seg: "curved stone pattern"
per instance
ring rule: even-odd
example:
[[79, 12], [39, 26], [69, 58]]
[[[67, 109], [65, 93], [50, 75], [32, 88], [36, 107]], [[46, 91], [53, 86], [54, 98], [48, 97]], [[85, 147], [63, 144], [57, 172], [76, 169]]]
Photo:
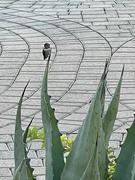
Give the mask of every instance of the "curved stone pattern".
[[[49, 93], [52, 97], [51, 102], [52, 106], [56, 109], [56, 115], [59, 120], [59, 126], [62, 132], [74, 136], [86, 115], [89, 105], [89, 103], [92, 98], [102, 73], [106, 59], [112, 55], [108, 77], [108, 91], [113, 94], [119, 78], [123, 64], [125, 64], [125, 71], [123, 81], [120, 105], [118, 116], [111, 139], [110, 144], [114, 149], [118, 150], [119, 145], [123, 140], [125, 133], [125, 129], [133, 122], [133, 114], [135, 106], [134, 85], [135, 80], [134, 53], [135, 46], [134, 33], [134, 2], [125, 0], [118, 2], [110, 0], [104, 1], [68, 0], [44, 0], [40, 1], [36, 0], [29, 1], [23, 0], [13, 1], [15, 0], [1, 0], [0, 3], [0, 152], [0, 180], [11, 180], [14, 165], [13, 154], [13, 139], [15, 118], [18, 101], [25, 85], [30, 80], [23, 103], [22, 116], [24, 128], [27, 126], [31, 118], [35, 116], [34, 121], [32, 125], [42, 127], [40, 104], [40, 94], [43, 75], [46, 63], [43, 59], [42, 54], [42, 49], [45, 42], [51, 43], [52, 51], [49, 73]], [[35, 168], [35, 174], [38, 180], [43, 180], [44, 169], [42, 161], [44, 158], [44, 150], [39, 149], [41, 142], [34, 142], [31, 147], [30, 156]], [[111, 96], [108, 92], [107, 97], [107, 104], [111, 100]]]
[[[41, 17], [31, 17], [31, 13], [29, 13], [29, 17], [25, 18], [21, 16], [14, 15], [8, 20], [6, 18], [5, 22], [10, 24], [10, 26], [5, 28], [17, 35], [27, 44], [27, 50], [26, 55], [24, 49], [21, 54], [21, 52], [14, 49], [13, 54], [16, 57], [9, 56], [13, 62], [17, 56], [19, 60], [16, 60], [18, 64], [20, 59], [23, 59], [20, 66], [14, 73], [11, 68], [13, 74], [12, 77], [11, 83], [2, 90], [1, 94], [5, 101], [10, 103], [5, 103], [4, 107], [2, 102], [1, 114], [6, 118], [6, 114], [11, 115], [13, 107], [14, 109], [18, 100], [19, 94], [21, 93], [23, 88], [29, 79], [31, 80], [26, 93], [27, 95], [26, 101], [24, 103], [25, 109], [24, 114], [24, 119], [28, 119], [34, 115], [40, 113], [40, 100], [37, 104], [37, 102], [40, 98], [40, 90], [42, 78], [44, 70], [45, 63], [42, 58], [41, 53], [44, 42], [50, 42], [53, 49], [52, 54], [52, 63], [50, 68], [49, 79], [49, 90], [52, 97], [52, 103], [57, 106], [57, 104], [64, 106], [65, 103], [65, 111], [66, 113], [67, 104], [68, 102], [70, 107], [72, 102], [76, 104], [72, 109], [72, 111], [78, 107], [80, 108], [83, 104], [87, 102], [92, 95], [95, 89], [101, 73], [103, 69], [105, 59], [110, 56], [110, 48], [105, 39], [91, 29], [85, 26], [72, 21], [63, 20], [56, 18], [52, 18], [48, 19], [43, 21]], [[65, 122], [61, 121], [62, 124], [66, 124], [67, 120], [70, 126], [72, 122], [65, 119], [69, 114], [66, 114], [62, 112], [56, 112], [60, 114], [60, 120], [64, 117]], [[92, 46], [102, 44], [106, 47], [98, 47], [98, 51]], [[85, 79], [86, 73], [95, 77], [96, 78], [89, 79], [91, 78]], [[90, 84], [94, 87], [91, 93], [85, 93], [91, 89]], [[1, 56], [6, 52], [3, 45], [3, 52]], [[82, 92], [76, 95], [77, 89]], [[97, 60], [100, 56], [100, 59], [97, 64]], [[40, 114], [37, 118], [41, 119]], [[71, 116], [74, 113], [69, 112]], [[90, 63], [93, 66], [89, 66]], [[32, 110], [29, 109], [31, 106]], [[46, 19], [46, 16], [43, 17]], [[14, 94], [15, 96], [13, 100]]]

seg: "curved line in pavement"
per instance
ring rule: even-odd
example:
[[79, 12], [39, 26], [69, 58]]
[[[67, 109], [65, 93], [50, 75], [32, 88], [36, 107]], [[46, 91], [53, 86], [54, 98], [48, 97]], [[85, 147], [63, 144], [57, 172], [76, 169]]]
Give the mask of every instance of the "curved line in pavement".
[[[19, 74], [21, 70], [26, 62], [29, 55], [30, 49], [28, 42], [24, 39], [26, 38], [21, 37], [18, 33], [16, 33], [11, 30], [5, 29], [7, 28], [1, 28], [12, 33], [18, 36], [18, 38], [19, 36], [21, 40], [22, 39], [24, 43], [25, 41], [26, 46], [27, 44], [28, 50], [27, 55], [25, 59], [20, 66], [20, 68], [18, 69], [16, 74], [12, 81], [0, 94], [1, 95], [6, 91], [13, 85]], [[1, 18], [0, 20], [2, 20]]]
[[[5, 20], [8, 22], [15, 23], [13, 24], [18, 24], [22, 26], [27, 27], [39, 32], [44, 35], [48, 37], [48, 38], [52, 40], [51, 38], [41, 31], [37, 30], [37, 29], [27, 25], [21, 23], [17, 23], [9, 20]], [[41, 87], [41, 84], [35, 91], [28, 96], [26, 96], [28, 97], [23, 100], [25, 101], [35, 94]], [[1, 115], [4, 111], [5, 112], [10, 109], [16, 106], [17, 104], [17, 103], [11, 107], [8, 108], [0, 112]], [[55, 26], [54, 24], [50, 23], [51, 25]], [[20, 69], [19, 73], [21, 71]], [[40, 21], [43, 22], [45, 21]], [[18, 17], [18, 16], [17, 15], [17, 17]], [[28, 19], [28, 18], [27, 17], [27, 19]], [[49, 24], [49, 23], [48, 22], [48, 24]], [[56, 27], [57, 27], [58, 26], [56, 26]], [[61, 27], [61, 29], [62, 29], [62, 28]], [[63, 30], [64, 30], [64, 29], [63, 28]], [[56, 45], [56, 44], [55, 43], [55, 45]], [[56, 58], [56, 55], [55, 56]], [[52, 66], [52, 65], [51, 64], [51, 66]], [[50, 66], [50, 68], [51, 68], [51, 67]], [[18, 73], [18, 75], [19, 75], [19, 74]], [[9, 89], [9, 88], [8, 87], [8, 89]]]

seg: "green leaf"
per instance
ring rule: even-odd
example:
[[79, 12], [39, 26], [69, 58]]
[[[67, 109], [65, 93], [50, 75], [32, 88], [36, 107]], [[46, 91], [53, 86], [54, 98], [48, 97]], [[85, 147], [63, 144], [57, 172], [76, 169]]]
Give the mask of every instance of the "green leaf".
[[130, 128], [128, 130], [127, 136], [125, 140], [123, 145], [121, 147], [121, 151], [118, 158], [116, 162], [117, 166], [116, 164], [116, 168], [113, 178], [113, 180], [130, 180], [132, 179], [135, 172], [133, 174], [135, 163], [134, 157], [135, 155], [135, 118], [134, 116], [134, 121]]
[[135, 155], [134, 153], [133, 162], [133, 167], [131, 173], [131, 180], [135, 180]]
[[105, 95], [106, 89], [106, 85], [107, 81], [106, 83], [106, 78], [108, 71], [109, 60], [108, 62], [107, 60], [105, 66], [104, 71], [101, 77], [100, 82], [102, 81], [103, 83], [103, 85], [101, 93], [101, 110], [102, 108], [101, 118], [103, 116], [105, 103]]
[[38, 127], [34, 127], [30, 129], [29, 130], [27, 138], [30, 138], [28, 139], [33, 140], [38, 139], [38, 135], [37, 135], [39, 128]]
[[46, 142], [42, 141], [42, 146], [40, 147], [44, 148], [45, 147], [45, 143]]
[[[101, 117], [102, 113], [101, 102], [101, 94], [103, 86], [103, 81], [101, 80], [95, 95], [92, 101], [87, 115], [82, 125], [74, 142], [70, 153], [68, 157], [67, 158], [66, 164], [61, 177], [61, 180], [73, 180], [77, 179], [78, 180], [82, 179], [89, 180], [93, 177], [92, 180], [97, 180], [97, 177], [99, 180], [99, 177], [103, 180], [103, 179], [105, 175], [105, 170], [107, 166], [106, 159], [106, 155], [107, 151], [105, 148], [105, 143], [104, 139], [105, 135], [102, 128], [102, 122]], [[93, 160], [95, 164], [92, 171], [89, 171], [91, 166], [90, 162], [93, 162]], [[93, 171], [98, 173], [94, 177]], [[93, 149], [98, 149], [96, 150], [97, 152], [95, 156], [94, 152], [96, 151]], [[85, 179], [87, 175], [88, 179]], [[103, 158], [102, 154], [104, 154]], [[101, 152], [101, 157], [100, 155]], [[98, 167], [97, 165], [98, 162]], [[102, 165], [102, 170], [101, 168]], [[87, 173], [89, 174], [84, 174]], [[95, 158], [96, 155], [96, 159]]]
[[24, 145], [26, 145], [26, 141], [28, 136], [29, 128], [34, 118], [35, 117], [33, 117], [30, 122], [23, 134], [23, 141]]
[[33, 118], [26, 129], [24, 133], [21, 127], [21, 110], [22, 102], [25, 91], [28, 84], [27, 82], [27, 85], [25, 87], [19, 102], [17, 111], [16, 120], [15, 130], [14, 141], [14, 148], [15, 166], [15, 171], [13, 180], [35, 180], [32, 173], [33, 173], [33, 169], [30, 166], [30, 161], [27, 157], [26, 145], [26, 141], [30, 125], [31, 125]]
[[106, 112], [103, 117], [103, 129], [105, 133], [106, 145], [107, 147], [108, 145], [108, 143], [113, 129], [114, 123], [115, 122], [118, 110], [119, 101], [120, 97], [120, 92], [122, 80], [124, 70], [124, 66], [122, 72], [122, 73], [116, 89], [110, 104], [109, 105], [109, 106]]
[[[23, 132], [22, 128], [21, 127], [21, 109], [23, 97], [26, 89], [29, 82], [28, 82], [26, 86], [25, 87], [19, 102], [17, 111], [16, 120], [15, 128], [14, 141], [14, 151], [15, 167], [14, 172], [16, 172], [16, 171], [22, 162], [25, 156], [24, 145], [22, 138]], [[18, 180], [28, 180], [25, 166], [22, 166], [21, 171], [19, 177], [20, 175], [20, 179]]]
[[33, 117], [30, 122], [25, 131], [23, 135], [24, 150], [25, 154], [25, 164], [24, 164], [27, 171], [27, 174], [28, 180], [36, 180], [33, 175], [33, 173], [34, 169], [32, 168], [31, 168], [30, 164], [30, 160], [27, 156], [28, 153], [26, 149], [27, 147], [27, 143], [26, 142], [29, 130], [29, 128], [34, 118], [35, 117]]
[[26, 157], [26, 164], [27, 172], [28, 180], [36, 180], [36, 179], [33, 174], [34, 169], [32, 167], [31, 169], [30, 163], [30, 159]]
[[43, 129], [41, 130], [40, 131], [40, 132], [38, 136], [39, 139], [44, 140], [44, 129]]
[[25, 161], [25, 160], [24, 158], [16, 170], [14, 174], [13, 180], [20, 180], [21, 176], [22, 169]]
[[64, 150], [62, 146], [60, 138], [61, 134], [59, 131], [57, 124], [58, 122], [54, 115], [54, 109], [51, 108], [50, 101], [50, 96], [48, 96], [47, 89], [47, 84], [48, 74], [49, 62], [50, 58], [49, 56], [47, 63], [45, 72], [43, 80], [42, 88], [41, 93], [41, 101], [42, 119], [44, 128], [46, 147], [46, 180], [60, 180], [60, 177], [63, 170], [64, 164], [64, 159], [63, 154]]
[[44, 148], [45, 146], [45, 142], [44, 129], [41, 129], [40, 131], [40, 135], [39, 133], [38, 138], [42, 140], [42, 146], [40, 147]]
[[88, 164], [83, 174], [81, 179], [79, 180], [96, 180], [100, 179], [100, 175], [98, 167], [98, 150], [97, 146], [93, 146], [93, 150], [92, 153], [93, 153], [90, 158], [88, 162]]
[[26, 142], [29, 130], [29, 128], [34, 118], [35, 117], [33, 117], [30, 122], [25, 131], [23, 135], [24, 150], [25, 154], [25, 168], [26, 166], [28, 180], [36, 180], [33, 175], [33, 173], [34, 169], [32, 168], [31, 168], [30, 164], [30, 160], [27, 156], [28, 153], [26, 149], [27, 149], [27, 143]]

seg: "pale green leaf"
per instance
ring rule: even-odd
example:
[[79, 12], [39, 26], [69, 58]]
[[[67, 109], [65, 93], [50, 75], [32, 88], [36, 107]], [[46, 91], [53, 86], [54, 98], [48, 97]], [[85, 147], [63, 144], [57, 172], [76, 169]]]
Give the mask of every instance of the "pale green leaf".
[[46, 153], [46, 180], [59, 180], [64, 166], [64, 159], [63, 154], [64, 150], [62, 146], [60, 138], [61, 134], [59, 131], [57, 124], [58, 122], [56, 118], [55, 119], [54, 111], [51, 107], [50, 102], [50, 96], [48, 96], [47, 87], [48, 72], [49, 64], [50, 57], [47, 62], [46, 68], [43, 80], [41, 94], [41, 102], [42, 118], [44, 129], [45, 135], [46, 149], [45, 147]]
[[133, 175], [134, 166], [135, 162], [134, 163], [135, 147], [135, 117], [133, 123], [131, 126], [128, 130], [127, 136], [125, 140], [123, 145], [121, 147], [121, 151], [118, 158], [116, 162], [117, 163], [115, 173], [113, 179], [114, 180], [131, 180], [131, 178]]

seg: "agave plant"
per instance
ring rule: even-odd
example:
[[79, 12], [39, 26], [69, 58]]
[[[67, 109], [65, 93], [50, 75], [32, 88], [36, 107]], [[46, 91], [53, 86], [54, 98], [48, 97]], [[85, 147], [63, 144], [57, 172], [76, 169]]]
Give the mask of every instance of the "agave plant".
[[[53, 107], [51, 109], [50, 98], [51, 98], [48, 94], [48, 89], [47, 85], [48, 75], [49, 62], [50, 58], [48, 58], [43, 80], [41, 94], [41, 105], [43, 126], [45, 136], [44, 137], [46, 156], [46, 169], [45, 167], [46, 175], [46, 180], [107, 180], [109, 176], [108, 171], [109, 160], [107, 150], [108, 152], [108, 145], [109, 141], [117, 115], [120, 96], [120, 92], [124, 68], [123, 67], [122, 73], [114, 94], [110, 103], [106, 111], [104, 111], [105, 103], [106, 79], [107, 74], [108, 70], [108, 63], [106, 62], [105, 68], [103, 74], [101, 78], [95, 94], [92, 100], [86, 117], [83, 122], [82, 126], [80, 128], [76, 138], [72, 145], [71, 150], [65, 161], [64, 158], [64, 150], [61, 139], [61, 133], [58, 128], [58, 121], [55, 116]], [[135, 161], [134, 157], [135, 151], [135, 121], [132, 125], [128, 130], [126, 139], [124, 143], [121, 147], [121, 151], [116, 163], [116, 169], [114, 174], [112, 178], [114, 180], [135, 180]], [[15, 176], [18, 177], [14, 180], [22, 180], [26, 179], [30, 180], [34, 180], [33, 171], [29, 165], [29, 161], [27, 157], [26, 144], [26, 134], [27, 136], [29, 125], [25, 132], [25, 138], [22, 139], [23, 135], [21, 127], [21, 107], [23, 95], [22, 96], [19, 103], [17, 116], [16, 120], [15, 137]], [[17, 152], [19, 149], [20, 151], [19, 147], [22, 149], [19, 156]], [[20, 179], [20, 173], [26, 176]]]

